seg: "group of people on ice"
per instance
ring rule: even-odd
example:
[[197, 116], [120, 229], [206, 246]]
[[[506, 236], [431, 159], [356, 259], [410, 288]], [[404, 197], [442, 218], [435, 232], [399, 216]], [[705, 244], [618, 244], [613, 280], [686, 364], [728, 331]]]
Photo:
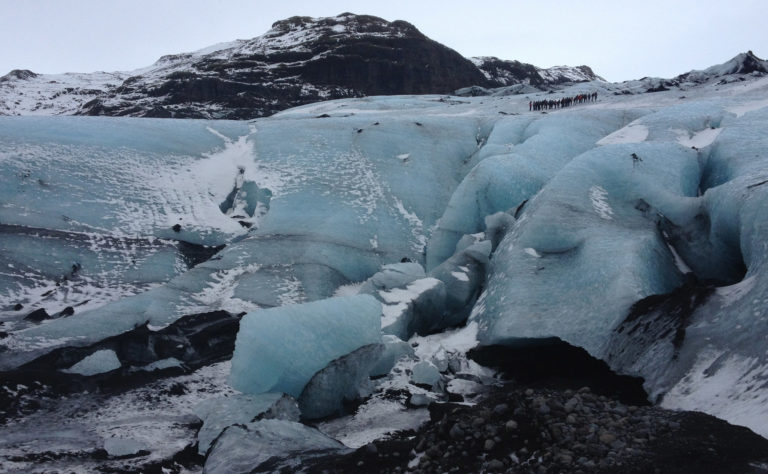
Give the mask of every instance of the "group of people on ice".
[[571, 106], [571, 105], [589, 102], [595, 102], [597, 99], [597, 92], [586, 94], [581, 94], [571, 97], [565, 97], [558, 99], [553, 99], [537, 101], [529, 101], [529, 111], [537, 111], [542, 110], [557, 109]]

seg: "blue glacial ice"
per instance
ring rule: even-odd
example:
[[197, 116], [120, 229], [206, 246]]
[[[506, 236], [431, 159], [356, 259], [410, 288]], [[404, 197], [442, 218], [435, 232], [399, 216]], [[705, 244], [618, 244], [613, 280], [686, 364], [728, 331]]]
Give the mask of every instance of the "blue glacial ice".
[[[766, 185], [766, 83], [757, 82], [686, 94], [685, 100], [667, 93], [604, 97], [596, 104], [548, 113], [521, 113], [521, 96], [473, 98], [389, 97], [343, 100], [305, 106], [249, 123], [86, 118], [0, 118], [0, 320], [4, 323], [0, 367], [13, 368], [60, 345], [85, 345], [145, 323], [162, 327], [187, 314], [222, 309], [235, 313], [246, 312], [233, 364], [232, 384], [251, 393], [278, 391], [297, 397], [315, 375], [361, 347], [380, 343], [382, 333], [405, 339], [469, 322], [481, 344], [513, 344], [522, 339], [556, 337], [584, 348], [622, 372], [644, 376], [649, 393], [669, 406], [700, 409], [752, 427], [767, 415], [765, 333]], [[669, 293], [692, 281], [712, 287], [712, 294], [687, 316], [681, 345], [666, 338], [650, 345], [616, 333], [635, 303], [649, 296]], [[36, 324], [22, 320], [28, 312], [44, 306], [52, 315], [70, 305], [76, 313]], [[377, 375], [407, 351], [388, 339]], [[327, 382], [342, 392], [364, 379], [362, 359], [347, 368], [361, 376], [347, 388]], [[211, 258], [191, 261], [189, 247], [210, 250]], [[326, 299], [350, 287], [360, 296]], [[637, 359], [614, 356], [627, 346]]]
[[[585, 153], [570, 162], [532, 199], [515, 227], [502, 241], [492, 260], [487, 289], [473, 316], [481, 324], [480, 341], [486, 344], [502, 343], [514, 338], [557, 337], [588, 350], [597, 357], [601, 356], [607, 335], [634, 302], [648, 295], [669, 292], [682, 282], [672, 254], [656, 228], [656, 222], [637, 209], [644, 203], [659, 208], [696, 195], [700, 171], [696, 153], [676, 145], [644, 143], [606, 146]], [[643, 160], [637, 164], [632, 156], [633, 152]]]
[[233, 387], [245, 393], [256, 394], [270, 392], [282, 392], [298, 398], [314, 375], [334, 360], [365, 346], [381, 342], [380, 324], [381, 314], [381, 304], [370, 295], [357, 295], [255, 311], [243, 317], [238, 334], [231, 369], [230, 382]]

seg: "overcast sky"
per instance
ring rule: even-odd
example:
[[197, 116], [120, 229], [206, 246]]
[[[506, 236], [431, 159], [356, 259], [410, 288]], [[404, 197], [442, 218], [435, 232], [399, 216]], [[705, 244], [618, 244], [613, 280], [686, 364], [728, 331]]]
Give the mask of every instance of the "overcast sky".
[[13, 69], [28, 69], [40, 73], [82, 72], [130, 70], [150, 65], [162, 55], [196, 50], [216, 43], [259, 36], [267, 31], [273, 22], [295, 15], [332, 16], [345, 12], [376, 15], [389, 20], [401, 19], [412, 23], [426, 35], [466, 56], [494, 56], [526, 62], [542, 67], [585, 64], [611, 82], [650, 76], [671, 77], [692, 69], [702, 69], [722, 62], [750, 49], [761, 58], [768, 54], [768, 1], [764, 0], [605, 0], [574, 1], [570, 0], [435, 1], [429, 0], [303, 0], [0, 0], [0, 76]]

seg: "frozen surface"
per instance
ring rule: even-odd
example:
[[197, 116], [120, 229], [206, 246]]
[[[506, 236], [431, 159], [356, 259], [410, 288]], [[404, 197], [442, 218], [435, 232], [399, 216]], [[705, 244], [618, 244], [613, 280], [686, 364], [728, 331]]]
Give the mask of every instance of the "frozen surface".
[[397, 432], [412, 429], [416, 429], [431, 419], [427, 409], [406, 409], [400, 402], [376, 398], [372, 398], [362, 405], [353, 416], [339, 418], [319, 424], [318, 428], [324, 433], [340, 441], [345, 445], [351, 448], [358, 448], [376, 440]]
[[368, 294], [347, 297], [338, 297], [315, 302], [257, 311], [243, 317], [237, 338], [230, 380], [233, 387], [246, 393], [280, 392], [299, 397], [307, 384], [317, 372], [334, 360], [366, 345], [378, 343], [381, 339], [380, 326], [381, 304]]

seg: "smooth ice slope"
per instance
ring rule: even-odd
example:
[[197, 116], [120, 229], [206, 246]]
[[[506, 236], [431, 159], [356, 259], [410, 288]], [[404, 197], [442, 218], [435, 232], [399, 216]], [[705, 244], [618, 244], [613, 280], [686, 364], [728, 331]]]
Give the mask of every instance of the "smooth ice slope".
[[363, 346], [380, 342], [381, 338], [380, 328], [381, 306], [373, 297], [366, 295], [339, 297], [315, 302], [257, 311], [243, 317], [237, 338], [230, 379], [231, 385], [242, 392], [255, 394], [269, 392], [282, 392], [298, 398], [313, 375], [335, 359], [350, 353]]

